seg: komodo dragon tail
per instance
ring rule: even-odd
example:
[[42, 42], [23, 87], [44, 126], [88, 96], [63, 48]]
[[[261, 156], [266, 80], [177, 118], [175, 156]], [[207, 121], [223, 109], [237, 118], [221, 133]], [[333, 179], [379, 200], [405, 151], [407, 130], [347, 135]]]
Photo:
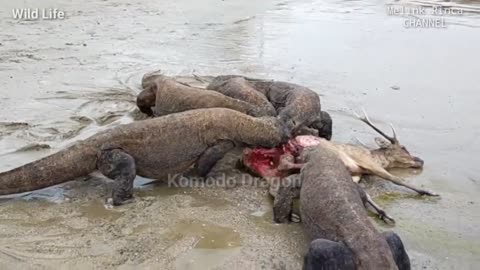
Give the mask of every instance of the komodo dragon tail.
[[89, 146], [79, 143], [57, 153], [8, 171], [0, 173], [0, 195], [5, 195], [10, 194], [21, 193], [39, 189], [55, 185], [69, 181], [81, 176], [85, 176], [96, 169], [97, 152], [95, 147]]

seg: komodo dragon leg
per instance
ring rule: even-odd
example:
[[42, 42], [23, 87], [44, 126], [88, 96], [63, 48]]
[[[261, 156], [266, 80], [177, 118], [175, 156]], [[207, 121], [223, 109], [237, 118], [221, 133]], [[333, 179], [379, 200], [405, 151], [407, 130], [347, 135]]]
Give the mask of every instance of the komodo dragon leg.
[[293, 202], [295, 198], [299, 198], [301, 183], [300, 174], [292, 174], [285, 178], [281, 179], [278, 187], [269, 187], [272, 189], [277, 189], [276, 192], [271, 190], [270, 192], [271, 194], [275, 193], [274, 197], [273, 210], [273, 214], [274, 222], [279, 223], [285, 223], [290, 221], [292, 217]]
[[330, 116], [327, 112], [321, 111], [308, 126], [301, 126], [294, 130], [292, 132], [294, 136], [305, 135], [310, 135], [324, 138], [327, 140], [331, 140], [332, 134], [332, 120]]
[[133, 183], [136, 176], [136, 167], [135, 162], [132, 156], [122, 150], [122, 149], [117, 148], [115, 149], [108, 149], [102, 150], [98, 157], [97, 166], [98, 169], [102, 174], [115, 181], [111, 194], [111, 197], [107, 199], [107, 204], [116, 205], [120, 205], [125, 203], [129, 200], [133, 199]]
[[319, 136], [319, 134], [318, 130], [315, 129], [310, 127], [302, 126], [299, 129], [294, 131], [294, 137], [297, 136], [304, 135]]
[[394, 259], [399, 270], [410, 270], [411, 268], [410, 260], [402, 241], [398, 235], [392, 231], [384, 231], [386, 232], [382, 232], [382, 236], [386, 239], [389, 246], [392, 252]]
[[224, 157], [226, 153], [235, 147], [235, 145], [232, 141], [226, 140], [221, 140], [214, 145], [208, 148], [199, 158], [196, 163], [194, 167], [194, 172], [198, 175], [202, 177], [206, 176], [217, 162], [219, 160]]
[[354, 257], [352, 253], [343, 243], [339, 242], [332, 241], [325, 239], [314, 239], [310, 244], [308, 251], [304, 258], [303, 270], [331, 269], [354, 270], [356, 269], [354, 261]]

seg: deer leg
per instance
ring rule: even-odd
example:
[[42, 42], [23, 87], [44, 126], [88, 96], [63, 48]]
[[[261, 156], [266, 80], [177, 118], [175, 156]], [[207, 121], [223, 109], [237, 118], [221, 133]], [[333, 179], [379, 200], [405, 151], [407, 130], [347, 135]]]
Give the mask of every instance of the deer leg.
[[136, 169], [135, 162], [132, 156], [120, 149], [109, 149], [107, 150], [102, 150], [98, 158], [97, 167], [100, 172], [111, 179], [115, 180], [114, 186], [111, 193], [111, 197], [107, 198], [107, 204], [114, 205], [120, 205], [125, 203], [132, 199], [133, 199], [133, 183], [136, 176]]
[[360, 185], [356, 184], [356, 186], [363, 204], [366, 209], [369, 203], [376, 212], [379, 218], [388, 224], [389, 223], [388, 221], [395, 223], [395, 220], [390, 216], [378, 205], [374, 202], [368, 193], [366, 193]]
[[414, 187], [414, 186], [404, 182], [402, 178], [394, 176], [384, 169], [382, 168], [375, 168], [375, 170], [370, 170], [372, 174], [376, 175], [385, 179], [397, 185], [399, 185], [410, 189], [416, 192], [421, 195], [435, 196], [439, 196], [438, 194], [425, 190]]
[[386, 223], [388, 223], [388, 221], [386, 220], [392, 221], [390, 222], [395, 223], [395, 220], [390, 216], [377, 204], [373, 201], [369, 194], [366, 193], [366, 198], [367, 198], [366, 202], [372, 206], [374, 208], [378, 215], [378, 217]]

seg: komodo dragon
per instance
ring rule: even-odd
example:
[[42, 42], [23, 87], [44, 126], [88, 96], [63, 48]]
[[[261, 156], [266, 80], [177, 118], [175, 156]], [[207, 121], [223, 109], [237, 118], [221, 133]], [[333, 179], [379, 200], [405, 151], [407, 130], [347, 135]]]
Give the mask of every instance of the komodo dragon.
[[165, 179], [166, 175], [184, 172], [195, 163], [201, 174], [206, 174], [216, 162], [225, 152], [234, 147], [235, 143], [269, 147], [273, 147], [288, 139], [289, 134], [279, 121], [272, 117], [255, 118], [233, 110], [220, 108], [199, 109], [131, 123], [113, 128], [76, 143], [70, 147], [57, 153], [8, 171], [0, 173], [0, 195], [26, 192], [47, 187], [65, 182], [89, 174], [97, 169], [106, 176], [116, 181], [109, 201], [115, 205], [121, 204], [132, 197], [133, 182], [136, 175], [159, 180]]
[[256, 105], [260, 108], [268, 107], [266, 101], [273, 105], [277, 112], [279, 119], [287, 123], [293, 135], [317, 135], [329, 140], [332, 135], [332, 120], [330, 116], [327, 112], [321, 110], [320, 99], [317, 93], [306, 87], [291, 83], [279, 81], [255, 79], [236, 75], [222, 75], [214, 78], [207, 88], [221, 93], [225, 95], [245, 101]]
[[137, 105], [142, 112], [150, 116], [162, 116], [170, 114], [194, 109], [211, 108], [227, 108], [257, 117], [266, 116], [275, 116], [275, 113], [241, 100], [230, 97], [214, 91], [189, 86], [178, 82], [170, 77], [154, 73], [144, 75], [142, 82], [143, 91], [137, 96]]
[[302, 222], [309, 237], [312, 241], [305, 259], [304, 270], [322, 269], [363, 270], [381, 270], [394, 269], [406, 270], [410, 269], [410, 260], [399, 237], [393, 233], [386, 234], [387, 238], [378, 232], [369, 219], [363, 206], [361, 198], [355, 183], [351, 179], [350, 173], [334, 151], [321, 146], [314, 146], [302, 152], [302, 161], [305, 162], [300, 174], [302, 185], [300, 193], [300, 210]]

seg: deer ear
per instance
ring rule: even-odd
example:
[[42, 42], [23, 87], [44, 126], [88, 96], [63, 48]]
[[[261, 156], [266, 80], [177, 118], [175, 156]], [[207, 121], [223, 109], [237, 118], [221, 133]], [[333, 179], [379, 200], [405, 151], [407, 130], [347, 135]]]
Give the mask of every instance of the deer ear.
[[391, 143], [384, 139], [379, 137], [377, 137], [376, 136], [375, 141], [380, 148], [386, 148], [390, 146], [391, 144]]

